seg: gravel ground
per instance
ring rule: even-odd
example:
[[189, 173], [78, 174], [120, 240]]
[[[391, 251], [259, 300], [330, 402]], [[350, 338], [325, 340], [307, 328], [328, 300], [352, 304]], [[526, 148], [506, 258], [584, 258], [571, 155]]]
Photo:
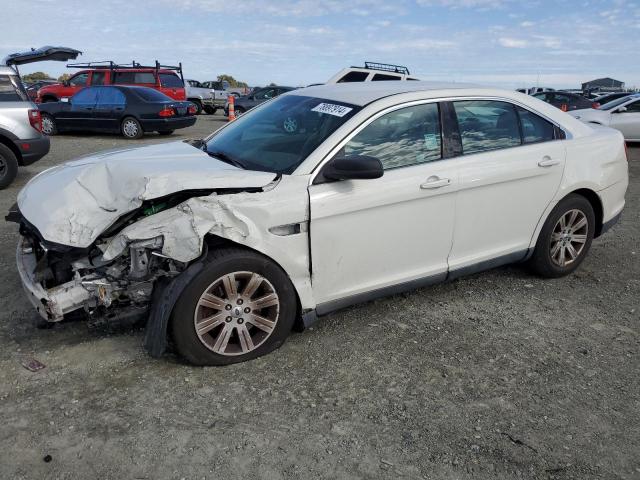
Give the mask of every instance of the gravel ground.
[[[0, 327], [0, 479], [109, 479], [364, 478], [487, 479], [539, 478], [546, 479], [640, 479], [640, 392], [638, 379], [640, 332], [640, 148], [630, 148], [631, 181], [623, 221], [593, 245], [590, 255], [574, 276], [556, 280], [540, 280], [517, 266], [498, 269], [445, 284], [354, 307], [323, 319], [314, 329], [293, 336], [277, 352], [252, 362], [221, 368], [196, 368], [184, 365], [175, 356], [154, 361], [141, 349], [142, 331], [130, 331], [113, 334], [90, 330], [81, 322], [63, 323], [50, 330], [34, 329], [35, 314], [22, 291], [14, 263], [15, 224], [0, 224], [0, 297], [4, 299]], [[168, 137], [149, 136], [135, 143], [112, 136], [54, 136], [50, 154], [35, 165], [21, 169], [15, 185], [0, 193], [0, 209], [6, 212], [27, 180], [42, 169], [80, 155], [122, 145], [137, 145], [205, 135], [221, 124], [221, 116], [200, 116], [197, 125]], [[34, 373], [20, 366], [28, 358], [36, 358], [47, 367]]]

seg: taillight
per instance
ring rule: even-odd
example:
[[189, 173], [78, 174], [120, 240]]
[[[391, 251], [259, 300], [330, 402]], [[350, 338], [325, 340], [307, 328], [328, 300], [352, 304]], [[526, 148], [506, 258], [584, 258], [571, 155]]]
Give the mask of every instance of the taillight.
[[592, 104], [592, 108], [594, 109], [598, 109], [600, 107], [600, 103], [598, 102], [593, 102]]
[[170, 117], [175, 115], [174, 109], [170, 107], [165, 107], [159, 112], [159, 116], [162, 117]]
[[31, 126], [39, 132], [42, 132], [42, 127], [41, 114], [39, 110], [35, 109], [29, 109], [28, 112], [29, 121]]
[[192, 115], [195, 115], [197, 111], [197, 107], [194, 105], [190, 105], [188, 108], [188, 113]]

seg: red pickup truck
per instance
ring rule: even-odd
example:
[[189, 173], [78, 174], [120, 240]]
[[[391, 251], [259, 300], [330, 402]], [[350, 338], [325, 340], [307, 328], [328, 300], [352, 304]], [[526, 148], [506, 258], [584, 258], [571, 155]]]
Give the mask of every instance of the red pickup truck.
[[118, 65], [111, 62], [96, 62], [83, 64], [67, 64], [69, 68], [84, 68], [64, 82], [45, 86], [39, 89], [36, 98], [36, 103], [54, 102], [64, 98], [69, 98], [83, 88], [88, 86], [117, 84], [124, 85], [135, 85], [153, 88], [176, 100], [182, 101], [186, 100], [186, 96], [181, 65], [176, 67], [160, 65], [157, 61], [155, 66], [143, 66], [135, 62], [127, 65]]

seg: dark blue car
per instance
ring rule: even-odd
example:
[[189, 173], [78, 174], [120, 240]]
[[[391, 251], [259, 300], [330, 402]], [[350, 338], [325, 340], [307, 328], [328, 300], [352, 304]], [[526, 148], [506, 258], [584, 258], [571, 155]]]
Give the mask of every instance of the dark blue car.
[[147, 87], [114, 85], [115, 86], [95, 86], [84, 88], [69, 99], [38, 105], [42, 115], [42, 132], [50, 136], [63, 131], [90, 131], [122, 134], [125, 138], [136, 139], [141, 138], [145, 132], [158, 132], [162, 135], [170, 135], [174, 130], [191, 126], [196, 122], [196, 108], [191, 102], [177, 101], [156, 90]]

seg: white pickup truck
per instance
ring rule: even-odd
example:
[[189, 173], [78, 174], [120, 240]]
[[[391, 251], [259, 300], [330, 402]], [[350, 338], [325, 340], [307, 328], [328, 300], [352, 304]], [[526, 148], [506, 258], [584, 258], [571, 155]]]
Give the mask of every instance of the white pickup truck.
[[190, 79], [185, 79], [185, 89], [187, 100], [196, 105], [197, 109], [196, 115], [204, 111], [209, 114], [215, 114], [216, 108], [214, 98], [214, 91], [196, 80]]
[[201, 85], [212, 90], [214, 97], [214, 109], [225, 108], [227, 101], [229, 95], [241, 96], [247, 94], [249, 90], [248, 88], [238, 87], [230, 87], [229, 82], [225, 81], [219, 81], [210, 81], [202, 82]]

